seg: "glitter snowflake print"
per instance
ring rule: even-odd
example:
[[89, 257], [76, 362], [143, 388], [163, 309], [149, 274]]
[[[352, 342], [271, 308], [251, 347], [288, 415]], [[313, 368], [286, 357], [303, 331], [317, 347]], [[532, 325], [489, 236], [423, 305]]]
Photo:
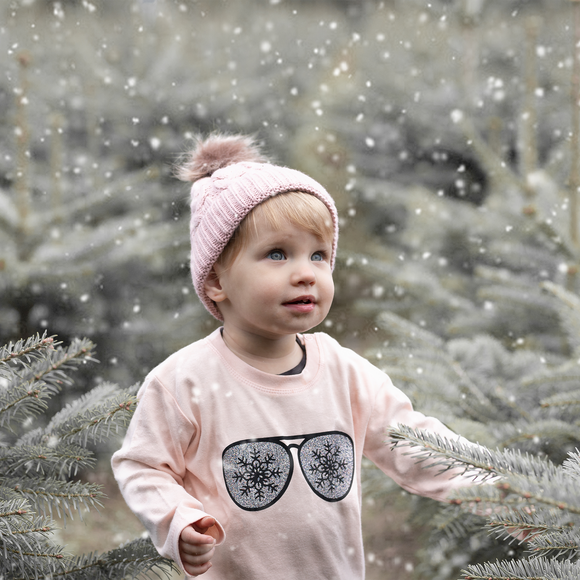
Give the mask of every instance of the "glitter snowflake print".
[[247, 510], [260, 510], [272, 505], [284, 492], [288, 484], [289, 477], [292, 470], [292, 460], [287, 449], [279, 443], [268, 441], [248, 442], [236, 444], [226, 449], [223, 455], [223, 465], [225, 482], [231, 497], [238, 506]]
[[238, 441], [228, 446], [224, 451], [222, 456], [224, 479], [230, 497], [240, 508], [251, 511], [266, 509], [280, 499], [290, 483], [294, 472], [294, 452], [297, 456], [303, 476], [314, 493], [324, 500], [331, 502], [341, 501], [351, 490], [355, 469], [353, 440], [346, 434], [338, 431], [327, 431], [318, 433]]
[[354, 451], [352, 441], [347, 435], [340, 433], [332, 433], [311, 438], [300, 447], [300, 464], [304, 475], [312, 489], [321, 497], [329, 501], [338, 501], [347, 495], [351, 487], [354, 474]]

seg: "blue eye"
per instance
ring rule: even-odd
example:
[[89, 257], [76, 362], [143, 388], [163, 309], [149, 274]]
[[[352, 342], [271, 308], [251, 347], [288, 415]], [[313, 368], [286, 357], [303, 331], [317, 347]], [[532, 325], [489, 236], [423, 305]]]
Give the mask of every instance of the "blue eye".
[[312, 255], [311, 260], [314, 261], [324, 261], [324, 254], [321, 252], [316, 252]]
[[268, 255], [269, 258], [273, 260], [280, 261], [285, 259], [284, 253], [280, 250], [272, 250]]

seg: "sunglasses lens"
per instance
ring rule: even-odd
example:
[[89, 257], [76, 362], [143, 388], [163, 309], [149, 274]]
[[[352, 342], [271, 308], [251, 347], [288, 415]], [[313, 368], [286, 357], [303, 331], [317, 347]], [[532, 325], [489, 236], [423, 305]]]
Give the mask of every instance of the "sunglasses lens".
[[235, 444], [225, 449], [222, 458], [225, 483], [229, 493], [235, 503], [244, 510], [253, 511], [264, 509], [276, 502], [284, 492], [289, 482], [293, 467], [292, 457], [286, 449], [278, 443], [266, 441], [255, 441]]
[[351, 438], [341, 433], [331, 433], [324, 435], [318, 436], [306, 441], [300, 449], [300, 464], [304, 475], [313, 491], [322, 498], [328, 501], [338, 501], [344, 498], [350, 490], [354, 474], [354, 450]]

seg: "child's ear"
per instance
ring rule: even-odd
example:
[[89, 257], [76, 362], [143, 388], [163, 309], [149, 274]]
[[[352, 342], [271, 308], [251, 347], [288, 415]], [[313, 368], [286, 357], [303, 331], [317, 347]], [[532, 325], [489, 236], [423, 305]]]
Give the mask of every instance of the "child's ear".
[[209, 298], [215, 302], [220, 302], [226, 299], [226, 294], [220, 283], [219, 277], [213, 266], [206, 278], [204, 285], [205, 292]]

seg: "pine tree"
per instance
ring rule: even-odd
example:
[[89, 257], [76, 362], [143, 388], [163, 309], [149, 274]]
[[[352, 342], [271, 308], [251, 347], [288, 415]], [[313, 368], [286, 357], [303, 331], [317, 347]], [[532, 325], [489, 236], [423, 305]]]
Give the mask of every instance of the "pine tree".
[[[181, 295], [179, 286], [162, 286], [163, 281], [173, 272], [180, 274], [180, 264], [187, 263], [186, 236], [176, 236], [176, 196], [168, 195], [158, 183], [169, 170], [161, 164], [119, 170], [116, 159], [106, 156], [96, 157], [88, 148], [90, 144], [73, 139], [71, 121], [55, 113], [49, 127], [50, 139], [36, 145], [31, 135], [29, 106], [21, 104], [36, 100], [28, 78], [35, 65], [36, 54], [23, 52], [17, 55], [20, 88], [17, 92], [16, 172], [8, 175], [10, 187], [0, 191], [0, 236], [2, 251], [0, 290], [3, 297], [0, 313], [5, 321], [2, 338], [6, 340], [49, 327], [63, 337], [73, 337], [82, 329], [93, 337], [109, 336], [103, 354], [107, 360], [118, 344], [128, 337], [137, 342], [151, 342], [152, 327], [132, 322], [131, 318], [144, 306], [131, 290], [147, 276], [152, 287], [165, 287], [164, 305], [175, 303]], [[126, 363], [135, 371], [141, 361], [128, 359]], [[111, 297], [126, 296], [124, 307]], [[142, 255], [145, 240], [150, 252], [149, 257]], [[183, 284], [187, 284], [186, 269], [181, 267]], [[169, 324], [173, 319], [171, 315], [166, 315]]]
[[[433, 518], [435, 532], [423, 554], [418, 575], [435, 579], [457, 578], [458, 566], [449, 568], [454, 555], [463, 552], [462, 565], [472, 563], [463, 573], [463, 578], [576, 578], [580, 572], [577, 563], [580, 547], [580, 496], [578, 492], [580, 469], [580, 430], [577, 423], [577, 412], [580, 401], [578, 360], [580, 355], [580, 301], [576, 295], [552, 283], [546, 283], [543, 287], [559, 312], [563, 332], [568, 338], [568, 356], [523, 349], [508, 350], [497, 339], [483, 335], [460, 339], [446, 340], [393, 314], [384, 313], [377, 318], [378, 335], [390, 338], [368, 355], [415, 400], [419, 408], [440, 418], [453, 429], [482, 445], [474, 448], [448, 441], [428, 433], [416, 431], [402, 425], [390, 431], [391, 445], [411, 446], [410, 452], [426, 465], [433, 465], [444, 471], [454, 468], [488, 481], [489, 485], [475, 486], [456, 493], [450, 505]], [[517, 539], [520, 533], [527, 534], [524, 543]], [[487, 514], [485, 528], [482, 514]]]
[[524, 454], [519, 451], [506, 450], [493, 452], [485, 448], [472, 448], [401, 426], [391, 431], [391, 437], [398, 445], [410, 445], [419, 449], [416, 456], [427, 465], [438, 466], [442, 471], [455, 468], [483, 479], [493, 477], [500, 478], [494, 484], [469, 487], [455, 493], [451, 507], [438, 517], [439, 525], [446, 528], [451, 538], [473, 533], [474, 522], [469, 515], [488, 512], [486, 529], [507, 542], [522, 541], [525, 546], [523, 557], [471, 565], [462, 573], [465, 580], [485, 579], [498, 580], [509, 578], [532, 580], [539, 578], [580, 578], [580, 565], [577, 561], [580, 553], [580, 495], [578, 491], [580, 472], [580, 453], [572, 451], [562, 465], [556, 465], [547, 458]]
[[[341, 263], [337, 275], [339, 292], [333, 319], [344, 326], [344, 339], [355, 330], [358, 336], [354, 343], [371, 344], [374, 315], [381, 310], [390, 310], [444, 336], [469, 336], [476, 332], [489, 333], [503, 341], [558, 352], [562, 344], [553, 305], [539, 289], [542, 280], [551, 280], [570, 289], [578, 287], [576, 180], [578, 152], [577, 130], [577, 56], [571, 53], [578, 40], [566, 23], [574, 20], [577, 3], [562, 0], [551, 8], [544, 2], [511, 3], [459, 2], [404, 8], [383, 6], [375, 12], [349, 53], [349, 71], [360, 83], [340, 101], [337, 90], [329, 90], [329, 101], [334, 95], [334, 146], [319, 135], [317, 142], [329, 151], [347, 150], [351, 173], [336, 171], [351, 193], [343, 218]], [[566, 31], [566, 42], [555, 43], [556, 29]], [[354, 112], [352, 103], [358, 89], [361, 96]], [[417, 23], [416, 32], [404, 25], [411, 20]], [[346, 116], [356, 116], [356, 124], [343, 121]], [[361, 79], [369, 79], [363, 91]]]
[[[161, 359], [166, 352], [164, 343], [155, 339], [161, 317], [180, 347], [186, 329], [196, 328], [201, 308], [182, 304], [189, 290], [187, 228], [184, 213], [183, 192], [170, 177], [172, 157], [183, 145], [182, 134], [165, 135], [167, 122], [159, 111], [148, 112], [148, 118], [141, 117], [135, 102], [145, 98], [140, 86], [134, 86], [140, 64], [136, 58], [117, 60], [109, 51], [96, 49], [105, 39], [109, 25], [92, 16], [87, 2], [84, 7], [56, 3], [52, 13], [44, 3], [18, 7], [14, 4], [0, 7], [5, 24], [0, 31], [0, 41], [7, 57], [7, 73], [0, 87], [3, 96], [1, 141], [7, 153], [0, 162], [0, 281], [2, 326], [0, 340], [6, 341], [48, 329], [66, 339], [82, 334], [99, 341], [99, 358], [107, 361], [107, 377], [129, 382], [142, 375], [143, 367], [153, 358]], [[110, 40], [110, 51], [125, 51], [134, 45], [131, 40]], [[76, 14], [83, 20], [82, 33], [74, 29]], [[137, 16], [129, 29], [134, 31], [139, 24]], [[43, 47], [48, 38], [52, 38], [49, 51]], [[117, 16], [111, 5], [111, 19]], [[148, 296], [141, 290], [150, 287]]]
[[101, 507], [104, 496], [99, 485], [78, 480], [79, 473], [95, 467], [95, 454], [89, 448], [126, 426], [136, 404], [136, 386], [123, 389], [112, 383], [103, 383], [68, 405], [51, 417], [45, 416], [48, 401], [59, 391], [72, 385], [67, 372], [93, 360], [94, 345], [86, 339], [77, 339], [65, 348], [45, 334], [14, 342], [0, 348], [0, 554], [0, 576], [13, 580], [20, 579], [60, 578], [72, 580], [121, 579], [138, 575], [167, 573], [174, 565], [159, 556], [148, 539], [138, 539], [105, 553], [73, 556], [52, 541], [56, 515], [64, 519], [82, 516], [82, 511]]

